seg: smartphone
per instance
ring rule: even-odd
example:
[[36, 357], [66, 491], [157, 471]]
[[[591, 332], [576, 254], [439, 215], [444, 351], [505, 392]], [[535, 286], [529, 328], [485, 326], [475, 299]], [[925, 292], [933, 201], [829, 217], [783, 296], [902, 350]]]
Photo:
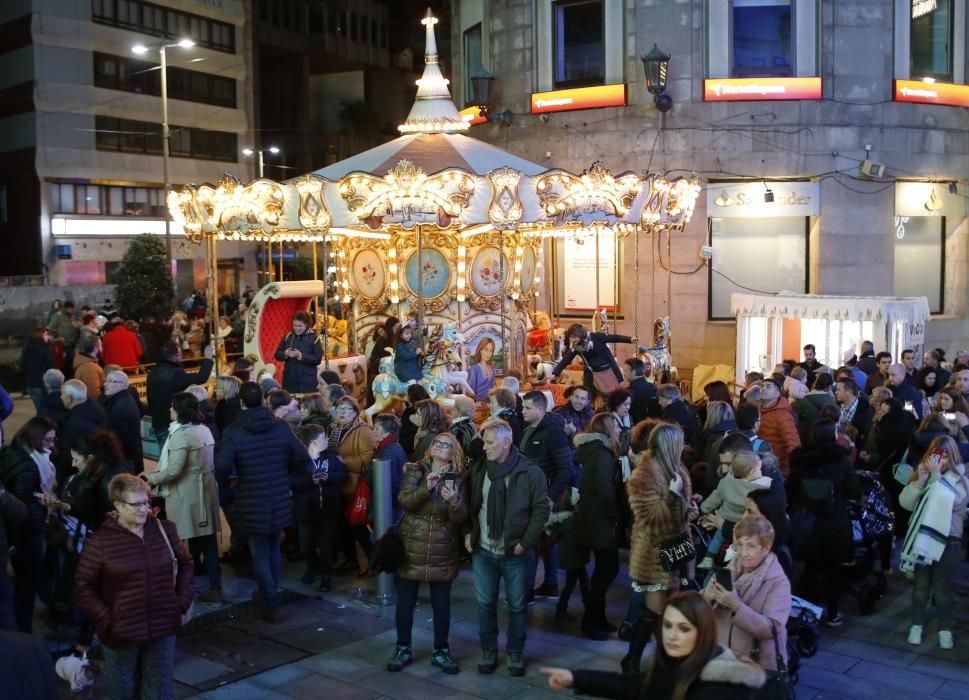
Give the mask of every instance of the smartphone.
[[441, 482], [450, 482], [451, 489], [453, 489], [455, 485], [455, 481], [459, 478], [459, 474], [452, 472], [446, 472], [441, 477]]
[[716, 567], [714, 570], [715, 579], [725, 590], [730, 591], [732, 590], [732, 577], [729, 569], [722, 567]]
[[933, 455], [938, 457], [940, 460], [945, 458], [945, 449], [940, 447], [933, 450]]

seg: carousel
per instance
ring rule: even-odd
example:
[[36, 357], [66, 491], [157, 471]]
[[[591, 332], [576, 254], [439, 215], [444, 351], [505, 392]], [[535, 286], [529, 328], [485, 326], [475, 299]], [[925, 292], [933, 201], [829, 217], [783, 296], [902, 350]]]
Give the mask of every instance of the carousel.
[[[481, 343], [490, 341], [496, 374], [513, 368], [525, 375], [539, 363], [557, 358], [553, 295], [558, 281], [546, 261], [551, 238], [568, 237], [596, 242], [596, 322], [608, 323], [608, 312], [599, 310], [598, 260], [600, 236], [617, 250], [625, 237], [635, 238], [636, 336], [639, 330], [639, 238], [681, 230], [690, 219], [699, 188], [696, 176], [670, 179], [655, 173], [613, 175], [598, 161], [579, 174], [540, 165], [463, 134], [470, 127], [457, 111], [438, 64], [433, 15], [422, 19], [426, 32], [425, 66], [413, 107], [397, 139], [345, 160], [285, 182], [258, 179], [245, 185], [229, 176], [216, 185], [189, 185], [169, 195], [169, 209], [192, 241], [205, 245], [210, 279], [215, 283], [218, 240], [247, 240], [260, 245], [293, 242], [312, 246], [315, 281], [272, 282], [260, 290], [247, 312], [244, 353], [254, 359], [257, 371], [274, 366], [278, 377], [282, 368], [272, 354], [296, 310], [314, 310], [326, 351], [322, 367], [335, 371], [359, 399], [367, 392], [366, 360], [375, 332], [390, 317], [413, 322], [421, 346], [427, 349], [422, 383], [433, 397], [443, 400], [453, 391], [467, 392], [467, 372]], [[403, 395], [407, 386], [394, 375], [392, 357], [387, 357], [372, 382], [376, 412]], [[670, 367], [668, 319], [658, 321], [653, 346], [641, 349], [659, 365]]]

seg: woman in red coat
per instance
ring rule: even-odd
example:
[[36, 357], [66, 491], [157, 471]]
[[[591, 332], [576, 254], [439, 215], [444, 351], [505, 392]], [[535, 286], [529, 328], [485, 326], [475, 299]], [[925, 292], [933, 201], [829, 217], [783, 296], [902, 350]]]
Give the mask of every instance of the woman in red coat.
[[[108, 494], [116, 509], [85, 545], [75, 576], [75, 591], [78, 608], [95, 624], [103, 643], [109, 697], [113, 700], [127, 700], [136, 698], [166, 700], [174, 697], [173, 678], [175, 635], [181, 623], [181, 614], [189, 609], [193, 596], [193, 559], [180, 539], [173, 523], [156, 519], [150, 512], [150, 490], [146, 483], [129, 474], [118, 474], [109, 483]], [[173, 558], [178, 561], [176, 576]]]
[[102, 354], [105, 365], [116, 364], [129, 371], [138, 365], [139, 361], [143, 354], [143, 349], [136, 333], [126, 328], [125, 324], [119, 322], [109, 329], [102, 339]]

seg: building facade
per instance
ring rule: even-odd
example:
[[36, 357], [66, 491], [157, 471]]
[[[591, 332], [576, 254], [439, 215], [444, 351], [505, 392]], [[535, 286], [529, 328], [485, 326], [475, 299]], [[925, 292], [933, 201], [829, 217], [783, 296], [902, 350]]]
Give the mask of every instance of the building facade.
[[[932, 313], [923, 345], [953, 351], [969, 337], [967, 313], [969, 267], [969, 66], [967, 0], [531, 0], [451, 0], [452, 92], [461, 105], [471, 102], [471, 77], [485, 68], [494, 78], [491, 112], [511, 111], [511, 125], [488, 122], [473, 126], [470, 134], [536, 161], [577, 171], [601, 160], [612, 173], [660, 171], [671, 175], [699, 174], [703, 188], [691, 222], [683, 232], [628, 238], [597, 258], [610, 261], [618, 252], [620, 276], [605, 283], [618, 292], [618, 331], [648, 337], [655, 317], [671, 316], [674, 361], [681, 369], [735, 361], [737, 329], [729, 301], [732, 292], [927, 297]], [[560, 277], [539, 302], [564, 321], [591, 315], [569, 309], [566, 252], [558, 241], [549, 243]], [[655, 45], [670, 55], [666, 90], [673, 108], [663, 113], [646, 90], [643, 58]], [[784, 357], [799, 357], [801, 344], [825, 340], [803, 332], [785, 334]]]

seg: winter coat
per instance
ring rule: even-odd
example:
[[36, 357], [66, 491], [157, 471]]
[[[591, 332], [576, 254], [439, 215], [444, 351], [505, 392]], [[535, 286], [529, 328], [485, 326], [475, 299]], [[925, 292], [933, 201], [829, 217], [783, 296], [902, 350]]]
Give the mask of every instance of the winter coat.
[[49, 512], [34, 495], [42, 491], [40, 473], [29, 451], [18, 445], [9, 445], [0, 450], [0, 461], [3, 465], [3, 471], [7, 475], [3, 487], [25, 506], [26, 511], [17, 531], [16, 541], [43, 533]]
[[109, 498], [108, 489], [111, 479], [118, 474], [131, 473], [131, 468], [127, 462], [122, 461], [114, 465], [100, 465], [92, 475], [86, 472], [72, 475], [62, 489], [61, 499], [70, 505], [70, 514], [76, 517], [90, 529], [95, 530], [101, 527], [108, 514], [114, 511], [114, 505]]
[[[787, 482], [792, 514], [805, 508], [816, 516], [813, 526], [796, 553], [798, 559], [830, 564], [840, 564], [851, 560], [853, 553], [852, 528], [847, 501], [859, 499], [861, 492], [861, 487], [846, 449], [836, 443], [824, 442], [811, 447], [798, 448], [791, 453], [790, 476]], [[832, 483], [834, 496], [831, 509], [827, 512], [819, 512], [816, 506], [805, 499], [803, 483], [804, 479], [826, 479]]]
[[454, 482], [460, 494], [451, 505], [444, 500], [440, 492], [443, 481], [439, 483], [429, 492], [426, 485], [426, 476], [431, 470], [431, 465], [419, 460], [405, 465], [399, 500], [404, 513], [399, 530], [405, 553], [404, 562], [397, 570], [397, 575], [404, 579], [415, 581], [452, 581], [457, 577], [459, 560], [463, 546], [462, 524], [468, 519], [468, 492], [467, 473], [462, 471]]
[[[943, 474], [938, 478], [946, 479], [954, 488], [956, 494], [953, 503], [948, 539], [962, 539], [969, 501], [969, 493], [966, 489], [966, 482], [964, 478], [960, 478], [955, 471], [950, 471]], [[926, 482], [919, 478], [909, 482], [901, 492], [898, 499], [899, 505], [907, 511], [914, 512], [928, 485], [936, 479], [930, 476], [930, 481]], [[964, 477], [965, 467], [957, 467]]]
[[413, 406], [408, 404], [401, 415], [401, 427], [398, 436], [398, 441], [407, 455], [411, 454], [414, 449], [418, 429], [409, 418], [416, 412]]
[[396, 345], [394, 356], [394, 370], [398, 380], [405, 383], [411, 381], [419, 382], [422, 378], [421, 359], [417, 352], [419, 348], [416, 339], [408, 342], [401, 342]]
[[[149, 515], [145, 523], [143, 539], [120, 524], [115, 516], [108, 517], [85, 545], [75, 572], [74, 587], [77, 606], [90, 619], [104, 643], [110, 647], [135, 646], [174, 635], [180, 626], [180, 617], [191, 605], [193, 597], [193, 560], [177, 533], [174, 523]], [[158, 527], [159, 521], [164, 528], [178, 563], [177, 582], [174, 576], [171, 553]]]
[[618, 464], [616, 455], [606, 443], [607, 437], [599, 433], [580, 433], [575, 436], [578, 459], [582, 467], [579, 485], [580, 498], [576, 511], [576, 525], [580, 543], [591, 549], [613, 549], [617, 548], [616, 528], [619, 522], [620, 510], [616, 484]]
[[395, 518], [399, 512], [399, 494], [403, 479], [403, 466], [409, 461], [400, 443], [395, 439], [389, 439], [379, 444], [373, 455], [372, 460], [387, 460], [391, 462], [391, 483], [393, 500], [392, 501]]
[[128, 391], [122, 390], [110, 396], [102, 397], [107, 417], [108, 428], [115, 433], [122, 445], [125, 458], [132, 466], [136, 473], [141, 473], [144, 469], [143, 448], [141, 434], [141, 418], [139, 406]]
[[[321, 342], [315, 332], [308, 330], [297, 336], [292, 330], [282, 338], [275, 352], [275, 359], [284, 362], [282, 381], [282, 386], [287, 392], [299, 394], [318, 392], [319, 388], [318, 369], [323, 357], [323, 350]], [[288, 358], [284, 351], [288, 349], [293, 349], [302, 353], [299, 358]]]
[[687, 515], [692, 493], [689, 473], [681, 466], [677, 469], [682, 482], [682, 492], [680, 496], [670, 490], [670, 482], [661, 465], [651, 458], [647, 458], [634, 469], [627, 482], [629, 503], [633, 516], [633, 522], [631, 538], [629, 571], [631, 579], [644, 584], [665, 584], [671, 589], [678, 587], [680, 576], [678, 571], [668, 572], [662, 569], [659, 551], [662, 542], [678, 536], [687, 531], [688, 527]]
[[630, 415], [633, 425], [649, 417], [660, 417], [660, 409], [656, 385], [643, 377], [639, 377], [629, 381], [627, 389], [631, 397]]
[[537, 426], [525, 426], [519, 444], [519, 451], [537, 465], [546, 476], [549, 498], [556, 503], [564, 491], [571, 483], [573, 456], [569, 441], [564, 431], [564, 420], [556, 414], [546, 413]]
[[590, 557], [590, 550], [580, 542], [579, 530], [575, 511], [559, 511], [550, 514], [545, 526], [545, 531], [552, 539], [556, 547], [556, 559], [559, 569], [567, 571], [585, 567]]
[[160, 486], [159, 494], [165, 497], [166, 516], [175, 524], [180, 536], [187, 539], [220, 533], [219, 492], [214, 473], [214, 440], [207, 426], [197, 424], [182, 424], [166, 439], [156, 470], [147, 474], [147, 481], [154, 486]]
[[512, 430], [513, 438], [513, 443], [516, 447], [520, 445], [524, 429], [522, 421], [515, 409], [511, 408], [504, 408], [494, 417], [506, 421]]
[[376, 445], [376, 441], [371, 427], [363, 423], [359, 423], [340, 438], [340, 443], [336, 448], [347, 469], [348, 477], [342, 488], [344, 501], [349, 501], [353, 497], [359, 481], [369, 469]]
[[[686, 700], [748, 700], [751, 696], [751, 689], [763, 687], [767, 675], [759, 665], [739, 659], [728, 649], [717, 649], [701, 670], [698, 680], [691, 685], [685, 696]], [[644, 675], [614, 673], [616, 672], [578, 670], [573, 672], [573, 688], [577, 694], [617, 700], [666, 700], [673, 696], [678, 666], [674, 663], [654, 673], [647, 686]]]
[[189, 386], [195, 384], [204, 385], [210, 376], [213, 366], [213, 359], [203, 358], [197, 372], [190, 373], [185, 371], [180, 364], [164, 360], [159, 361], [148, 375], [146, 383], [149, 411], [152, 418], [152, 424], [155, 431], [166, 431], [171, 421], [170, 412], [174, 395], [185, 390]]
[[241, 415], [242, 411], [241, 401], [238, 396], [230, 397], [218, 401], [215, 406], [215, 423], [219, 430], [219, 436]]
[[900, 385], [890, 387], [894, 398], [904, 405], [910, 402], [920, 422], [923, 417], [923, 398], [921, 393], [910, 383], [906, 381]]
[[809, 392], [802, 398], [794, 401], [790, 404], [793, 412], [797, 417], [798, 428], [801, 444], [806, 446], [813, 444], [813, 432], [814, 426], [821, 417], [821, 411], [824, 406], [837, 406], [834, 396], [827, 392]]
[[96, 401], [101, 394], [103, 385], [104, 375], [103, 369], [98, 363], [96, 359], [90, 356], [79, 353], [74, 356], [73, 364], [74, 374], [74, 378], [83, 382], [87, 388], [87, 399]]
[[[320, 454], [317, 461], [309, 459], [304, 467], [290, 473], [289, 481], [293, 496], [296, 522], [302, 525], [316, 525], [321, 513], [342, 509], [341, 487], [347, 479], [347, 471], [342, 461], [334, 450], [329, 449]], [[324, 461], [328, 478], [314, 484], [313, 475], [317, 470], [322, 468]]]
[[553, 375], [557, 377], [568, 367], [576, 356], [581, 357], [587, 372], [597, 372], [611, 369], [619, 382], [623, 382], [623, 376], [612, 352], [608, 347], [608, 343], [631, 343], [632, 339], [627, 336], [593, 332], [586, 335], [592, 342], [592, 348], [587, 351], [579, 349], [572, 345], [553, 369]]
[[51, 347], [41, 339], [32, 337], [27, 340], [22, 350], [18, 364], [24, 374], [25, 386], [29, 388], [43, 388], [43, 374], [48, 370], [55, 367]]
[[572, 406], [571, 402], [566, 401], [566, 403], [555, 408], [552, 413], [561, 417], [565, 423], [571, 424], [576, 429], [571, 438], [574, 442], [574, 436], [581, 432], [584, 432], [593, 414], [592, 407], [587, 405], [583, 411], [577, 412]]
[[758, 435], [769, 443], [773, 451], [779, 459], [782, 473], [787, 477], [789, 470], [788, 462], [791, 451], [802, 446], [792, 410], [786, 399], [779, 397], [776, 403], [768, 408], [762, 407], [760, 412], [761, 420]]
[[680, 425], [684, 433], [684, 445], [696, 449], [701, 428], [695, 410], [685, 401], [680, 399], [673, 401], [664, 408], [661, 415], [662, 420]]
[[718, 450], [721, 442], [725, 434], [732, 432], [737, 430], [736, 422], [732, 419], [728, 419], [709, 429], [704, 429], [701, 433], [698, 443], [699, 460], [711, 464], [715, 462], [719, 465]]
[[856, 448], [860, 451], [863, 450], [868, 436], [872, 429], [873, 421], [873, 411], [867, 400], [863, 397], [859, 396], [857, 405], [852, 419], [850, 424], [856, 431], [856, 435], [854, 440]]
[[236, 421], [223, 434], [216, 457], [216, 477], [220, 485], [226, 486], [231, 476], [238, 476], [234, 505], [235, 518], [240, 530], [248, 535], [269, 534], [280, 530], [292, 524], [292, 504], [289, 493], [289, 475], [293, 472], [304, 470], [309, 459], [307, 451], [286, 423], [273, 417], [268, 407], [260, 406], [245, 410]]
[[[734, 652], [739, 657], [750, 658], [755, 640], [759, 640], [759, 663], [764, 669], [777, 670], [777, 663], [770, 622], [774, 622], [780, 651], [786, 662], [787, 636], [786, 624], [791, 612], [791, 586], [789, 580], [776, 556], [769, 557], [771, 561], [762, 563], [767, 569], [759, 583], [741, 599], [741, 605], [735, 613], [720, 605], [713, 609], [717, 617], [717, 629], [718, 643]], [[731, 575], [735, 581], [738, 575], [734, 571]]]
[[116, 364], [124, 368], [132, 368], [137, 366], [143, 354], [143, 350], [137, 334], [129, 330], [122, 324], [118, 324], [102, 338], [102, 355], [105, 365]]
[[102, 406], [95, 401], [89, 399], [68, 410], [63, 422], [57, 430], [57, 450], [56, 459], [52, 460], [56, 467], [58, 483], [62, 484], [66, 483], [66, 478], [73, 470], [71, 462], [71, 450], [78, 441], [100, 428], [108, 428], [107, 416]]
[[12, 493], [4, 488], [0, 487], [0, 580], [6, 578], [8, 555], [9, 548], [16, 542], [20, 525], [27, 517], [27, 506]]
[[450, 426], [450, 432], [458, 441], [461, 446], [465, 459], [465, 466], [470, 467], [471, 463], [481, 456], [474, 454], [475, 450], [473, 444], [478, 435], [477, 430], [472, 419], [468, 417], [455, 419]]
[[47, 392], [43, 397], [38, 415], [44, 417], [51, 419], [59, 426], [66, 416], [67, 410], [64, 406], [60, 390]]
[[[527, 550], [538, 545], [550, 511], [548, 502], [546, 480], [543, 472], [513, 447], [507, 459], [514, 459], [517, 463], [506, 477], [505, 519], [503, 533], [506, 555], [512, 553], [516, 545], [520, 544]], [[487, 460], [483, 456], [472, 468], [470, 494], [471, 542], [473, 550], [480, 546], [480, 518], [486, 505], [483, 498], [484, 479], [487, 472]]]
[[77, 343], [79, 335], [79, 328], [75, 323], [74, 315], [63, 310], [59, 310], [54, 315], [48, 325], [48, 329], [55, 338], [63, 340], [65, 351], [72, 351]]

